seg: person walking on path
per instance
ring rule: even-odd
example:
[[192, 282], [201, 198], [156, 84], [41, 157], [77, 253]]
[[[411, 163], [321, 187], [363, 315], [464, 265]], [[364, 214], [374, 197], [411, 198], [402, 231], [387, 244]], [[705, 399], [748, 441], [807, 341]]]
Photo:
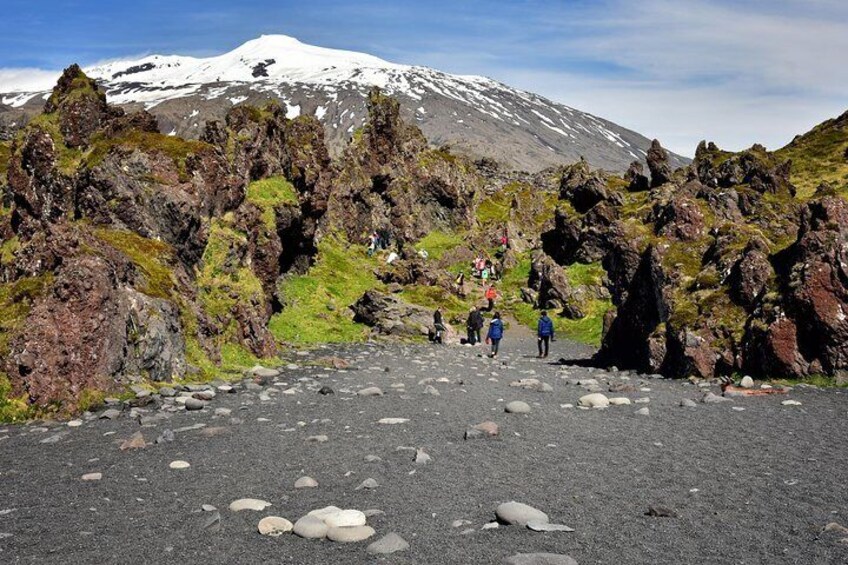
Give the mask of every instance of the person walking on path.
[[485, 293], [485, 297], [488, 302], [487, 311], [492, 312], [494, 309], [495, 301], [498, 297], [497, 292], [494, 287], [494, 285], [490, 285], [487, 289]]
[[554, 325], [552, 320], [548, 316], [546, 311], [542, 311], [537, 326], [538, 348], [538, 358], [548, 358], [549, 346], [550, 341], [554, 339]]
[[500, 313], [496, 311], [490, 324], [487, 336], [487, 342], [491, 342], [491, 352], [489, 357], [493, 358], [497, 356], [499, 348], [499, 344], [503, 336], [504, 328], [503, 323], [500, 317]]
[[483, 328], [485, 324], [483, 316], [479, 306], [474, 309], [472, 316], [473, 320], [473, 327], [474, 333], [475, 343], [482, 343], [482, 339], [481, 334]]

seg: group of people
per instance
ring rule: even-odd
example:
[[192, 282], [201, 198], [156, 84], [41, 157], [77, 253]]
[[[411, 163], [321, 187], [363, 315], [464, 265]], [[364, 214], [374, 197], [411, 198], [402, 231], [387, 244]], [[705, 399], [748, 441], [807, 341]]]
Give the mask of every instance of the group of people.
[[369, 257], [373, 256], [378, 251], [388, 249], [390, 245], [390, 232], [386, 229], [379, 229], [374, 231], [368, 236], [367, 253]]
[[[543, 310], [537, 323], [538, 358], [548, 358], [551, 341], [555, 341], [555, 330], [553, 322]], [[485, 325], [482, 307], [470, 308], [466, 322], [466, 336], [464, 343], [474, 346], [482, 342], [482, 331]], [[494, 313], [489, 325], [485, 340], [491, 347], [489, 357], [494, 358], [498, 356], [500, 344], [504, 334], [504, 324], [499, 311]], [[434, 314], [434, 343], [443, 343], [443, 336], [446, 329], [440, 309], [437, 309]]]
[[489, 280], [497, 280], [499, 275], [499, 271], [494, 262], [487, 258], [479, 256], [471, 263], [471, 271], [473, 276], [480, 279], [485, 282]]

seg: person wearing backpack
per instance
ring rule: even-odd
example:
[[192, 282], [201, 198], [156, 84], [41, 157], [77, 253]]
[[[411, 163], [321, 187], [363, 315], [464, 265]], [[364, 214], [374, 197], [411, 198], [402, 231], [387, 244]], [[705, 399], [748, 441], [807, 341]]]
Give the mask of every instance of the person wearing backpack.
[[554, 325], [552, 320], [548, 316], [546, 311], [542, 311], [537, 326], [538, 350], [538, 358], [548, 358], [549, 346], [550, 341], [554, 339]]
[[486, 341], [491, 344], [491, 352], [489, 357], [493, 358], [497, 356], [499, 349], [499, 344], [503, 336], [504, 328], [499, 312], [496, 312], [489, 326]]

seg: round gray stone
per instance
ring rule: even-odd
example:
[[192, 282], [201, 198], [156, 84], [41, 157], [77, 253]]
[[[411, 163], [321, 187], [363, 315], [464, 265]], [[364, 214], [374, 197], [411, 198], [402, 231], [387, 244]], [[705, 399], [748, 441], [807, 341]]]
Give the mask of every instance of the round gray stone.
[[409, 543], [396, 533], [392, 532], [369, 545], [366, 550], [370, 554], [390, 554], [402, 551], [404, 551], [409, 548]]
[[505, 407], [505, 412], [509, 413], [518, 414], [526, 414], [531, 412], [530, 406], [526, 403], [522, 401], [512, 401], [507, 403]]
[[496, 516], [502, 522], [512, 525], [520, 525], [525, 526], [529, 523], [541, 524], [550, 522], [547, 514], [537, 509], [522, 503], [512, 501], [500, 504], [496, 510]]

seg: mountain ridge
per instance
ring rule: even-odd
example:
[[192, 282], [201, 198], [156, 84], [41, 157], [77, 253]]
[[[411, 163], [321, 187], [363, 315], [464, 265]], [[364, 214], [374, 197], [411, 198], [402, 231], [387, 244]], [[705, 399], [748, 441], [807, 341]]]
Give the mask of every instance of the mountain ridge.
[[[161, 132], [191, 138], [199, 138], [207, 121], [224, 118], [228, 109], [239, 104], [261, 105], [269, 99], [278, 99], [286, 105], [289, 119], [305, 113], [315, 115], [325, 127], [329, 148], [336, 155], [365, 120], [367, 92], [374, 85], [400, 101], [403, 117], [420, 127], [432, 144], [447, 145], [470, 156], [492, 158], [512, 168], [535, 171], [585, 158], [592, 166], [622, 173], [634, 159], [644, 161], [651, 141], [644, 136], [599, 117], [478, 75], [452, 75], [431, 68], [393, 63], [368, 54], [311, 46], [287, 36], [267, 35], [247, 42], [225, 54], [204, 58], [156, 54], [134, 59], [125, 59], [86, 68], [85, 73], [101, 82], [111, 101], [130, 111], [146, 109], [156, 116]], [[8, 81], [0, 85], [0, 125], [19, 126], [37, 112], [48, 91], [25, 91]], [[671, 154], [673, 166], [685, 165], [689, 159]]]

